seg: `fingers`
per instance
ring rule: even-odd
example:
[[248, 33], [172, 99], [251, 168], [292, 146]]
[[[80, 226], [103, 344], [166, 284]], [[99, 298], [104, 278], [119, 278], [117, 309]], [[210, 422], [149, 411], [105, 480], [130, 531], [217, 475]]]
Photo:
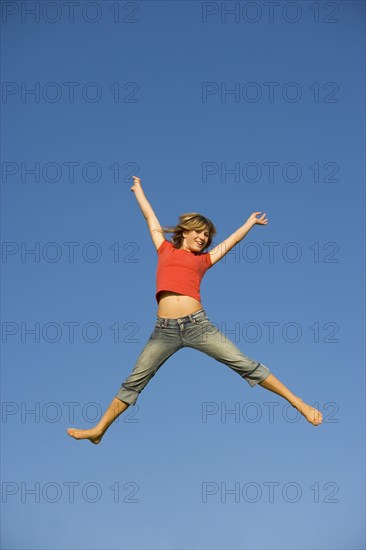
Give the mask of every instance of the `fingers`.
[[[262, 220], [266, 217], [266, 213], [264, 213], [260, 211], [258, 212], [254, 212], [253, 214], [258, 221], [261, 220]], [[261, 214], [263, 215], [261, 216], [259, 217], [261, 218], [256, 218]]]
[[[255, 212], [253, 213], [257, 221], [263, 221], [266, 217], [266, 213], [259, 212]], [[259, 215], [262, 214], [259, 218], [257, 216]]]
[[133, 178], [133, 186], [131, 187], [131, 191], [135, 191], [141, 184], [141, 180], [140, 178], [136, 176], [132, 176]]

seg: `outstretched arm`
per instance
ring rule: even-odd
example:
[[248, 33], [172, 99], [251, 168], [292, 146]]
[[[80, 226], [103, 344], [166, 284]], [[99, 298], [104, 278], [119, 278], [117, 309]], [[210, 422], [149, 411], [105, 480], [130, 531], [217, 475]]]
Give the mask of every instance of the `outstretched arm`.
[[135, 195], [141, 210], [147, 222], [150, 233], [156, 249], [158, 249], [161, 244], [165, 239], [161, 226], [149, 202], [146, 197], [144, 192], [141, 186], [141, 179], [133, 175], [134, 182], [131, 188]]
[[[212, 265], [218, 261], [234, 247], [238, 243], [244, 238], [253, 226], [257, 224], [262, 225], [268, 224], [268, 220], [265, 213], [259, 212], [253, 212], [246, 222], [231, 235], [226, 239], [219, 244], [209, 252], [211, 257]], [[258, 214], [262, 214], [261, 218], [257, 218]]]

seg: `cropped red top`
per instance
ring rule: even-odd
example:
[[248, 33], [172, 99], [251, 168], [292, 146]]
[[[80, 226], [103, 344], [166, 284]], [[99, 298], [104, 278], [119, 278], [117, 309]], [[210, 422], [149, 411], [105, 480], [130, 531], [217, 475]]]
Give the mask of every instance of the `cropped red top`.
[[193, 297], [200, 302], [200, 283], [205, 273], [212, 265], [211, 258], [209, 253], [196, 254], [182, 249], [176, 249], [171, 241], [164, 240], [157, 250], [158, 256], [158, 261], [156, 277], [156, 299], [158, 303], [158, 292], [165, 290]]

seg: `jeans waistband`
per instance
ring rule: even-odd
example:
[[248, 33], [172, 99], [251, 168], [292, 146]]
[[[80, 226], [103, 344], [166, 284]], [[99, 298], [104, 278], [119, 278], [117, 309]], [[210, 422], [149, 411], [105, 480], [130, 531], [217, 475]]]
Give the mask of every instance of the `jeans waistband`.
[[202, 309], [197, 311], [192, 314], [187, 315], [180, 318], [164, 318], [157, 315], [157, 321], [158, 323], [163, 325], [164, 326], [175, 326], [180, 325], [187, 322], [195, 322], [195, 319], [206, 316], [206, 311], [202, 308]]

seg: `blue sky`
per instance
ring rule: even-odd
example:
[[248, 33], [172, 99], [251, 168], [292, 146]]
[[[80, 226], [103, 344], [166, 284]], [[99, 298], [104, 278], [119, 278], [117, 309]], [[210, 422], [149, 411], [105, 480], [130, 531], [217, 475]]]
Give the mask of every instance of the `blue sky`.
[[[365, 3], [356, 1], [279, 3], [272, 13], [264, 2], [140, 2], [2, 2], [2, 442], [2, 547], [9, 549], [364, 549], [364, 296]], [[286, 401], [258, 386], [253, 389], [224, 365], [196, 351], [185, 348], [168, 360], [131, 408], [114, 423], [99, 446], [67, 437], [66, 427], [88, 428], [98, 419], [132, 369], [153, 328], [156, 314], [155, 287], [156, 252], [132, 191], [132, 173], [141, 176], [143, 188], [162, 225], [174, 225], [182, 212], [198, 211], [212, 220], [218, 230], [213, 246], [238, 229], [255, 210], [268, 213], [268, 226], [256, 226], [236, 248], [204, 275], [200, 295], [207, 314], [245, 354], [266, 364], [292, 391], [323, 411], [324, 423], [315, 428], [295, 414]]]

